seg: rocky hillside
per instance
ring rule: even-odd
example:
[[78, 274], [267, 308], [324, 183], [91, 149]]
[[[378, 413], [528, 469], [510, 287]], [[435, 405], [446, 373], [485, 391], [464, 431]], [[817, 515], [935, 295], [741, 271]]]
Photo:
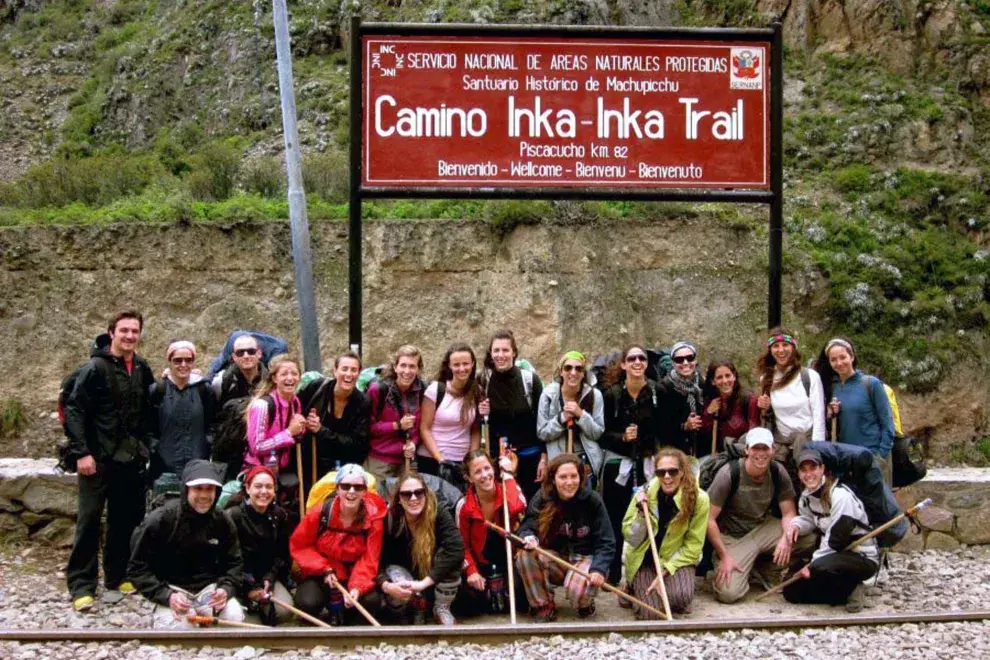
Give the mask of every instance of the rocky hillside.
[[[785, 25], [786, 321], [814, 344], [834, 332], [856, 337], [864, 363], [913, 398], [916, 432], [935, 439], [954, 460], [983, 461], [990, 457], [986, 416], [990, 366], [985, 325], [990, 314], [987, 224], [990, 181], [990, 5], [984, 0], [841, 0], [703, 0], [409, 1], [356, 3], [309, 0], [289, 3], [310, 216], [334, 253], [324, 259], [323, 328], [327, 347], [343, 343], [343, 235], [334, 221], [346, 216], [347, 36], [340, 28], [356, 10], [367, 20], [668, 25], [764, 25], [780, 19]], [[13, 436], [51, 410], [57, 383], [115, 298], [68, 295], [91, 279], [123, 272], [161, 296], [142, 295], [141, 302], [157, 320], [150, 340], [157, 351], [171, 329], [194, 330], [204, 311], [233, 294], [220, 284], [224, 251], [280, 235], [257, 249], [280, 260], [276, 266], [259, 266], [275, 296], [255, 304], [271, 316], [246, 316], [294, 334], [294, 311], [274, 301], [292, 298], [284, 223], [265, 224], [286, 217], [270, 3], [203, 0], [7, 0], [0, 9], [0, 222], [4, 228], [0, 335], [34, 358], [57, 346], [59, 358], [35, 360], [31, 380], [5, 378], [0, 386], [0, 435]], [[593, 305], [588, 317], [547, 314], [527, 328], [534, 354], [545, 367], [564, 345], [616, 345], [631, 337], [662, 343], [683, 332], [714, 341], [723, 306], [708, 294], [694, 293], [692, 312], [655, 315], [677, 284], [712, 286], [731, 276], [748, 280], [725, 328], [753, 338], [764, 302], [764, 210], [739, 207], [588, 203], [380, 202], [367, 205], [369, 219], [471, 219], [485, 238], [479, 249], [531, 282], [563, 281], [547, 259], [514, 257], [511, 247], [577, 231], [596, 247], [579, 256], [580, 269], [619, 269], [614, 260], [646, 260], [658, 291], [647, 314], [632, 301], [618, 310], [629, 323], [612, 323], [606, 304]], [[488, 273], [467, 300], [440, 300], [428, 311], [393, 292], [400, 282], [368, 280], [382, 291], [365, 328], [396, 323], [384, 311], [403, 308], [409, 316], [392, 330], [372, 331], [371, 353], [377, 359], [399, 339], [399, 328], [427, 342], [445, 336], [413, 332], [452, 314], [476, 343], [501, 320], [527, 327], [526, 304], [509, 314], [485, 287], [499, 281]], [[670, 233], [660, 254], [688, 255], [708, 280], [687, 279], [673, 262], [614, 252], [606, 238], [617, 224], [690, 228]], [[611, 294], [593, 279], [543, 292], [533, 309], [587, 310], [585, 301]], [[188, 299], [156, 287], [148, 265], [171, 257], [189, 265]], [[408, 271], [440, 288], [446, 271], [429, 243], [414, 243], [427, 252]], [[727, 257], [719, 240], [702, 233], [713, 225], [749, 238], [747, 254]], [[367, 248], [393, 272], [397, 248], [385, 229]], [[134, 253], [106, 254], [116, 236], [132, 236], [148, 245]], [[228, 238], [174, 245], [191, 232], [219, 232]], [[198, 338], [213, 347], [227, 327], [216, 322]], [[427, 228], [382, 223], [418, 242]], [[638, 275], [623, 280], [633, 298]], [[120, 225], [152, 222], [150, 229]]]

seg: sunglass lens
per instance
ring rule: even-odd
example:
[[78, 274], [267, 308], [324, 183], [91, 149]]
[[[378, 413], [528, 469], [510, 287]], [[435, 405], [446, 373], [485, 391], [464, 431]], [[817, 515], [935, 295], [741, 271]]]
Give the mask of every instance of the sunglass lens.
[[635, 355], [630, 355], [626, 357], [626, 362], [646, 362], [646, 356], [637, 354], [633, 354]]
[[694, 362], [696, 356], [692, 355], [690, 356], [681, 356], [673, 357], [672, 360], [674, 363], [681, 364], [687, 363]]
[[239, 357], [252, 356], [256, 354], [256, 349], [239, 349], [235, 351], [235, 355]]

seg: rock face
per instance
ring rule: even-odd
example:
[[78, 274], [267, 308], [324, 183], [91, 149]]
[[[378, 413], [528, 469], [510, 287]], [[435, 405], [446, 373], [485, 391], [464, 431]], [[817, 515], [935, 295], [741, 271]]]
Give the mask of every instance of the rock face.
[[907, 552], [923, 548], [949, 550], [956, 548], [961, 544], [972, 545], [990, 544], [990, 469], [931, 469], [925, 479], [897, 492], [898, 503], [905, 509], [927, 498], [931, 498], [933, 503], [918, 514], [917, 521], [921, 528], [921, 534], [910, 533], [894, 550]]
[[73, 540], [77, 507], [77, 483], [75, 475], [66, 475], [55, 472], [55, 459], [0, 459], [0, 538], [9, 541], [17, 541], [29, 538], [39, 543], [59, 547], [71, 547]]

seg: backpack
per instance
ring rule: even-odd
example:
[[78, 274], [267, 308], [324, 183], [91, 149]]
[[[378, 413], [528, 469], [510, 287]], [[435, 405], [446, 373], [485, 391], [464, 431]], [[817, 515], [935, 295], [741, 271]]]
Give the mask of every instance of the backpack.
[[[806, 444], [804, 449], [815, 449], [821, 454], [826, 468], [842, 483], [846, 485], [862, 502], [871, 526], [875, 528], [897, 517], [901, 511], [890, 487], [883, 480], [882, 473], [871, 451], [863, 447], [841, 443], [814, 441]], [[905, 536], [909, 528], [908, 520], [904, 519], [877, 536], [878, 544], [883, 547], [892, 547]]]
[[108, 384], [115, 402], [115, 409], [119, 412], [122, 408], [122, 400], [119, 384], [113, 372], [113, 365], [104, 357], [94, 356], [71, 372], [61, 383], [57, 403], [57, 413], [65, 437], [61, 438], [57, 444], [57, 454], [58, 462], [56, 469], [64, 473], [75, 473], [77, 469], [76, 465], [78, 457], [71, 454], [65, 410], [65, 401], [74, 388], [82, 369], [92, 362], [102, 373]]
[[[215, 435], [211, 453], [211, 461], [218, 463], [225, 463], [227, 467], [224, 481], [230, 481], [239, 473], [243, 465], [243, 458], [247, 445], [247, 430], [246, 411], [252, 401], [252, 397], [242, 397], [225, 402], [220, 414], [221, 422], [218, 431]], [[271, 395], [266, 395], [264, 399], [268, 405], [268, 425], [273, 424], [275, 413], [275, 405]]]
[[205, 380], [210, 381], [219, 373], [232, 363], [233, 346], [236, 340], [243, 335], [248, 334], [255, 338], [262, 353], [261, 363], [266, 367], [273, 356], [289, 352], [288, 343], [283, 339], [255, 331], [234, 330], [228, 337], [221, 353], [215, 357], [211, 364]]
[[[872, 376], [864, 376], [863, 381], [872, 404], [872, 391], [869, 380], [874, 379], [881, 383], [887, 396], [891, 411], [895, 433], [894, 443], [890, 455], [892, 463], [893, 483], [893, 488], [900, 488], [908, 486], [924, 478], [927, 473], [927, 467], [921, 454], [921, 444], [918, 440], [904, 436], [899, 413], [899, 408], [894, 390], [888, 385]], [[918, 454], [918, 458], [912, 457], [912, 451]]]
[[375, 382], [381, 382], [382, 378], [381, 376], [388, 366], [387, 363], [372, 367], [367, 367], [361, 370], [355, 385], [361, 392], [366, 393], [371, 384]]
[[[725, 451], [703, 457], [699, 464], [698, 482], [700, 487], [707, 492], [721, 468], [728, 464], [730, 471], [730, 487], [726, 502], [727, 504], [738, 490], [745, 453], [742, 445], [737, 443], [727, 443]], [[774, 517], [781, 518], [781, 513], [779, 507], [778, 494], [780, 490], [780, 474], [782, 470], [786, 473], [786, 468], [774, 459], [770, 465], [770, 471], [772, 483], [771, 506], [771, 512]]]

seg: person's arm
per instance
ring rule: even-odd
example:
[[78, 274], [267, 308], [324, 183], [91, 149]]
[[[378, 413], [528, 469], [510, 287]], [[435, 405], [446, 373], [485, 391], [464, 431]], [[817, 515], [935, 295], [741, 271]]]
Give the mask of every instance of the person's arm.
[[[432, 433], [432, 426], [435, 418], [436, 410], [435, 398], [437, 390], [433, 384], [428, 389], [424, 396], [420, 410], [421, 416], [419, 428], [421, 441], [427, 452], [434, 460], [439, 461], [444, 459], [438, 448], [434, 437]], [[433, 396], [430, 395], [432, 391]]]
[[809, 401], [811, 412], [813, 418], [812, 437], [813, 441], [826, 441], [825, 406], [823, 386], [819, 375], [816, 371], [809, 369], [810, 390]]
[[559, 391], [556, 387], [550, 387], [543, 391], [540, 398], [537, 419], [537, 435], [539, 439], [547, 443], [557, 440], [565, 434], [565, 428], [561, 422], [559, 416], [559, 410], [552, 400]]
[[[622, 527], [623, 537], [626, 543], [631, 547], [637, 547], [648, 540], [648, 533], [644, 515], [637, 493], [631, 499], [623, 518]], [[655, 530], [657, 522], [651, 511], [651, 520]]]
[[127, 568], [127, 577], [145, 598], [159, 605], [168, 606], [171, 590], [166, 583], [158, 578], [154, 571], [153, 558], [160, 554], [164, 540], [161, 533], [162, 528], [170, 525], [171, 521], [164, 521], [166, 509], [163, 508], [151, 513], [136, 529], [131, 540], [131, 553]]
[[247, 431], [248, 450], [261, 464], [265, 463], [266, 454], [293, 446], [296, 441], [287, 428], [268, 437], [269, 430], [269, 421], [268, 402], [261, 397], [252, 401], [249, 407]]
[[810, 509], [804, 503], [804, 499], [802, 496], [798, 510], [798, 514], [791, 519], [790, 526], [798, 529], [798, 535], [804, 535], [810, 533], [816, 530], [816, 521]]
[[527, 536], [537, 536], [537, 528], [539, 516], [545, 501], [543, 496], [542, 489], [534, 495], [533, 499], [529, 502], [525, 516], [517, 529], [516, 534], [524, 539]]
[[593, 554], [589, 572], [597, 572], [604, 576], [609, 574], [611, 564], [616, 551], [616, 542], [607, 511], [601, 498], [593, 496], [592, 501], [594, 507], [591, 528]]
[[435, 531], [435, 552], [433, 564], [429, 576], [434, 584], [449, 581], [458, 575], [464, 558], [464, 546], [461, 536], [448, 512], [442, 507], [438, 506]]
[[95, 414], [92, 394], [93, 382], [93, 375], [97, 369], [92, 360], [80, 370], [72, 390], [68, 392], [64, 402], [65, 428], [71, 454], [77, 458], [93, 454], [95, 450], [89, 447], [85, 432], [87, 419], [90, 415]]
[[617, 414], [622, 412], [616, 408], [621, 405], [621, 387], [612, 386], [604, 395], [603, 411], [605, 423], [605, 429], [601, 438], [601, 443], [607, 447], [619, 446], [623, 443], [626, 429], [631, 420], [627, 420], [625, 415]]
[[263, 576], [263, 580], [267, 580], [271, 586], [277, 581], [284, 581], [288, 577], [292, 562], [289, 545], [291, 536], [293, 531], [288, 518], [284, 510], [279, 509], [275, 519], [276, 529], [276, 544], [273, 564], [269, 571]]
[[747, 414], [748, 430], [761, 426], [761, 411], [758, 405], [758, 396], [753, 393], [749, 393], [747, 400]]
[[457, 525], [464, 547], [464, 556], [462, 568], [465, 578], [469, 578], [479, 573], [470, 538], [471, 522], [469, 517], [464, 509], [466, 498], [471, 496], [471, 490], [463, 497], [459, 500], [455, 510], [455, 514]]
[[708, 496], [702, 491], [698, 491], [694, 513], [688, 522], [681, 547], [677, 549], [668, 561], [664, 563], [664, 568], [668, 574], [672, 575], [679, 569], [686, 566], [697, 566], [700, 562], [708, 527], [708, 523], [710, 515], [710, 502]]
[[895, 435], [894, 421], [889, 400], [881, 381], [876, 378], [871, 378], [870, 389], [870, 397], [877, 419], [880, 436], [880, 456], [885, 458], [889, 456], [893, 446]]
[[479, 416], [476, 415], [470, 429], [470, 437], [469, 452], [479, 448], [480, 448], [480, 441], [481, 437], [480, 428], [480, 421]]
[[703, 404], [701, 417], [702, 421], [701, 431], [702, 431], [709, 435], [713, 428], [715, 420], [720, 418], [723, 411], [719, 408], [718, 414], [713, 414], [708, 411], [714, 400], [720, 401], [720, 407], [721, 405], [721, 399], [719, 398], [713, 399], [705, 400]]
[[321, 576], [333, 567], [332, 562], [317, 549], [317, 533], [319, 529], [319, 522], [322, 515], [322, 506], [314, 506], [309, 509], [292, 534], [289, 543], [289, 552], [292, 559], [300, 568], [304, 576], [317, 575]]
[[591, 392], [593, 399], [593, 405], [591, 414], [587, 414], [584, 410], [575, 422], [581, 431], [582, 439], [596, 441], [601, 437], [605, 430], [604, 417], [604, 404], [603, 397], [600, 391], [593, 388]]
[[[335, 453], [351, 456], [362, 452], [366, 455], [368, 447], [368, 435], [370, 415], [366, 399], [357, 391], [357, 396], [353, 395], [349, 398], [345, 407], [345, 413], [341, 420], [344, 430], [332, 429], [324, 425], [313, 434], [321, 447], [331, 447]], [[321, 424], [326, 417], [321, 415]]]
[[383, 522], [380, 517], [371, 522], [371, 528], [368, 532], [365, 551], [354, 565], [348, 579], [348, 590], [357, 590], [362, 597], [375, 588], [376, 576], [378, 572], [383, 543]]
[[[388, 407], [387, 398], [388, 393], [386, 388], [384, 391], [380, 383], [376, 381], [370, 385], [367, 392], [367, 396], [370, 401], [370, 431], [373, 436], [382, 437], [393, 435], [397, 433], [397, 420], [382, 420]], [[381, 402], [381, 397], [386, 397], [386, 402]], [[381, 411], [380, 415], [377, 411]]]

